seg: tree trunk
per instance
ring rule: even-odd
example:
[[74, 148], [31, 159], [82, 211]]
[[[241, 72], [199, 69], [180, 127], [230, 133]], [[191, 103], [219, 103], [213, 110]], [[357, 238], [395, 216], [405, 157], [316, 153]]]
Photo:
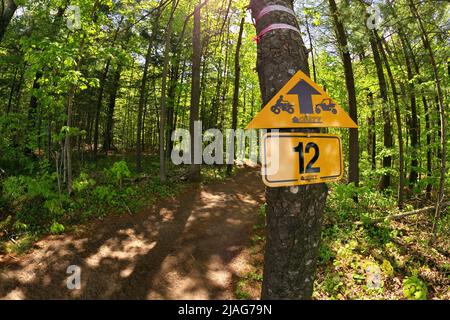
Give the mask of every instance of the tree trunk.
[[98, 156], [97, 155], [98, 150], [99, 130], [100, 115], [103, 99], [104, 90], [106, 83], [106, 81], [110, 67], [111, 59], [109, 59], [106, 64], [103, 72], [100, 79], [100, 85], [96, 103], [95, 114], [94, 135], [94, 157]]
[[417, 108], [417, 104], [415, 92], [415, 87], [412, 82], [414, 77], [410, 55], [414, 54], [408, 49], [407, 41], [402, 31], [399, 32], [405, 58], [408, 81], [408, 90], [407, 90], [410, 100], [411, 113], [411, 117], [409, 123], [409, 129], [411, 145], [412, 149], [411, 160], [411, 165], [409, 177], [409, 182], [410, 188], [413, 188], [417, 181], [418, 177], [418, 167], [419, 165], [418, 160], [419, 138]]
[[17, 8], [17, 5], [14, 0], [8, 0], [4, 1], [4, 0], [1, 2], [0, 11], [0, 42], [1, 42], [3, 38], [7, 28]]
[[114, 114], [115, 110], [117, 94], [119, 89], [121, 73], [123, 68], [119, 65], [116, 70], [113, 77], [113, 81], [111, 86], [111, 90], [109, 99], [105, 131], [104, 136], [103, 151], [107, 152], [112, 149], [113, 141]]
[[[357, 110], [357, 106], [355, 84], [352, 62], [349, 50], [347, 36], [344, 26], [339, 17], [338, 9], [335, 0], [329, 0], [330, 11], [333, 17], [337, 38], [343, 61], [346, 85], [349, 102], [349, 115], [356, 124], [358, 123]], [[354, 183], [355, 186], [359, 186], [359, 144], [358, 129], [349, 129], [349, 176], [348, 183]]]
[[[431, 150], [432, 136], [430, 130], [431, 129], [430, 122], [430, 111], [428, 107], [428, 104], [424, 90], [422, 88], [422, 102], [424, 110], [425, 120], [426, 135], [427, 145], [427, 178], [430, 182], [432, 175], [432, 155]], [[402, 26], [400, 23], [398, 26], [398, 31], [405, 59], [410, 59], [410, 61], [414, 67], [415, 75], [421, 75], [420, 69], [410, 44], [407, 40]], [[426, 189], [426, 197], [428, 200], [431, 199], [432, 184], [428, 181]], [[383, 38], [383, 43], [389, 56], [392, 58], [393, 55], [391, 53], [388, 46], [387, 41]], [[417, 123], [417, 140], [420, 141], [420, 131]], [[419, 84], [423, 84], [423, 80], [419, 78]], [[394, 17], [398, 17], [397, 16], [394, 10]], [[419, 119], [415, 122], [419, 123]], [[416, 149], [412, 151], [417, 152]]]
[[[245, 20], [245, 18], [241, 18], [240, 29], [236, 48], [235, 57], [235, 75], [234, 90], [232, 108], [232, 129], [236, 132], [238, 120], [239, 94], [240, 78], [241, 74], [240, 59], [240, 53], [242, 42], [242, 38]], [[235, 150], [233, 142], [233, 146], [230, 150], [230, 159], [234, 161], [235, 155]], [[227, 175], [230, 176], [233, 168], [233, 164], [227, 164]], [[233, 141], [236, 137], [233, 133]]]
[[71, 131], [73, 111], [73, 103], [76, 89], [74, 85], [71, 85], [68, 95], [67, 104], [67, 131], [65, 137], [65, 145], [64, 150], [65, 148], [66, 166], [65, 164], [66, 172], [66, 179], [67, 189], [69, 196], [72, 192], [72, 154], [71, 135]]
[[149, 41], [143, 73], [143, 76], [141, 82], [139, 103], [138, 106], [138, 112], [136, 134], [136, 170], [139, 174], [141, 172], [142, 160], [142, 141], [143, 119], [144, 108], [146, 97], [146, 92], [148, 77], [148, 71], [151, 55], [151, 51], [153, 47], [152, 41]]
[[15, 91], [17, 79], [17, 76], [19, 72], [19, 67], [17, 67], [14, 73], [14, 78], [12, 83], [8, 100], [8, 104], [7, 107], [6, 112], [7, 116], [9, 114], [11, 110], [12, 102]]
[[[111, 64], [111, 57], [106, 64], [103, 72], [100, 79], [100, 85], [97, 99], [96, 108], [96, 112], [94, 132], [94, 155], [96, 158], [98, 150], [99, 132], [99, 127], [100, 117], [102, 106], [104, 92], [105, 90], [106, 82]], [[114, 46], [117, 40], [119, 33], [124, 17], [122, 16], [114, 35], [113, 40], [111, 45]], [[103, 147], [104, 151], [105, 149], [104, 145]]]
[[142, 169], [142, 155], [143, 145], [142, 141], [143, 137], [143, 121], [144, 107], [146, 106], [147, 92], [148, 75], [150, 62], [152, 51], [154, 47], [154, 38], [158, 32], [159, 20], [164, 2], [165, 1], [161, 0], [157, 9], [158, 10], [153, 27], [152, 34], [149, 40], [145, 61], [142, 79], [139, 94], [138, 115], [137, 119], [136, 136], [136, 170], [139, 174]]
[[441, 127], [440, 129], [441, 137], [440, 141], [441, 147], [440, 146], [441, 154], [440, 177], [440, 182], [437, 200], [434, 223], [433, 224], [433, 233], [432, 242], [435, 242], [437, 237], [437, 229], [442, 210], [442, 204], [444, 197], [444, 192], [446, 169], [446, 120], [444, 102], [443, 94], [439, 72], [432, 47], [428, 37], [428, 35], [421, 18], [414, 3], [410, 0], [409, 1], [409, 5], [414, 17], [418, 22], [424, 47], [428, 52], [433, 70], [436, 86], [439, 109], [440, 123]]
[[[168, 90], [167, 97], [167, 111], [165, 137], [166, 159], [172, 150], [173, 144], [171, 140], [172, 134], [176, 126], [177, 114], [176, 116], [177, 111], [175, 107], [176, 105], [177, 91], [177, 87], [179, 79], [179, 58], [177, 55], [173, 60], [173, 65], [171, 69], [169, 80]], [[182, 78], [180, 82], [184, 82]]]
[[[147, 130], [146, 123], [149, 105], [148, 104], [149, 96], [148, 92], [153, 93], [155, 100], [153, 105], [156, 110], [158, 103], [156, 100], [156, 95], [155, 78], [153, 75], [151, 83], [146, 86], [145, 90], [145, 94], [144, 92], [145, 97], [143, 107], [142, 121], [141, 136], [141, 150], [145, 152], [146, 148], [146, 136]], [[150, 146], [152, 146], [152, 141], [150, 141]], [[155, 68], [153, 68], [153, 72], [155, 72]], [[153, 87], [153, 90], [149, 88]], [[151, 127], [149, 131], [151, 131]]]
[[399, 209], [403, 209], [404, 176], [404, 158], [403, 160], [404, 152], [404, 146], [402, 129], [402, 125], [400, 109], [397, 90], [396, 85], [390, 66], [386, 53], [383, 46], [382, 41], [378, 41], [380, 51], [384, 61], [386, 68], [391, 87], [394, 102], [396, 119], [398, 140], [399, 142], [399, 177], [398, 196], [397, 200]]
[[25, 76], [25, 69], [22, 69], [21, 74], [16, 91], [15, 100], [15, 107], [10, 110], [12, 112], [16, 112], [20, 107], [22, 92], [22, 88], [25, 82], [24, 80]]
[[371, 112], [368, 123], [368, 136], [370, 149], [368, 150], [370, 158], [371, 158], [371, 164], [372, 170], [376, 170], [376, 129], [375, 125], [376, 121], [374, 106], [373, 92], [369, 92], [367, 98], [368, 98], [368, 102]]
[[[267, 239], [264, 266], [264, 278], [262, 292], [262, 299], [310, 299], [312, 294], [316, 265], [321, 234], [323, 215], [328, 189], [325, 183], [298, 187], [298, 193], [291, 192], [289, 188], [266, 188], [267, 214]], [[291, 30], [273, 30], [262, 37], [258, 43], [258, 53], [257, 66], [263, 102], [265, 104], [286, 84], [297, 70], [301, 70], [309, 75], [307, 50], [299, 33]], [[285, 23], [298, 28], [298, 21], [294, 16], [282, 11], [278, 11], [269, 13], [256, 23], [257, 34], [272, 23]], [[271, 0], [252, 0], [250, 6], [254, 19], [263, 8], [273, 3]], [[276, 3], [292, 9], [294, 3], [289, 0], [281, 0]]]
[[[33, 84], [32, 89], [32, 94], [30, 100], [28, 112], [28, 128], [27, 132], [28, 136], [27, 140], [30, 142], [31, 138], [32, 138], [36, 128], [36, 124], [38, 108], [38, 101], [35, 90], [36, 91], [40, 89], [40, 85], [39, 80], [43, 77], [43, 73], [39, 70], [36, 74]], [[32, 150], [27, 146], [25, 152], [30, 155], [32, 154]]]
[[189, 181], [199, 181], [201, 177], [200, 164], [195, 164], [195, 132], [194, 130], [195, 122], [199, 120], [200, 89], [201, 58], [201, 54], [202, 50], [201, 45], [201, 9], [202, 5], [201, 4], [195, 7], [194, 14], [193, 43], [192, 70], [191, 104], [190, 107], [190, 124], [191, 146], [191, 163], [189, 171]]
[[314, 82], [317, 82], [317, 76], [315, 60], [313, 45], [310, 29], [308, 18], [308, 14], [306, 14], [305, 17], [305, 21], [306, 29], [310, 45], [310, 47], [309, 49], [311, 54], [311, 58], [313, 71], [313, 78]]
[[425, 117], [426, 134], [427, 148], [427, 177], [428, 181], [426, 189], [426, 199], [429, 200], [431, 199], [432, 187], [431, 181], [432, 177], [432, 148], [431, 146], [432, 142], [430, 118], [430, 111], [429, 109], [427, 100], [425, 96], [422, 97]]
[[219, 124], [218, 129], [223, 130], [225, 125], [225, 106], [228, 92], [229, 82], [229, 70], [228, 65], [229, 59], [229, 55], [230, 31], [230, 23], [231, 19], [229, 19], [228, 22], [227, 35], [225, 45], [225, 51], [224, 70], [222, 80], [223, 85], [220, 102], [218, 106], [219, 116]]
[[[393, 145], [390, 116], [386, 82], [383, 70], [382, 63], [378, 47], [378, 43], [379, 39], [377, 34], [375, 30], [370, 32], [370, 43], [374, 57], [379, 84], [383, 106], [382, 104], [382, 112], [384, 123], [384, 148], [390, 150]], [[385, 173], [382, 177], [380, 184], [380, 190], [386, 190], [391, 184], [391, 177], [390, 173]], [[383, 169], [388, 170], [391, 168], [392, 161], [392, 157], [389, 155], [383, 157]]]
[[206, 101], [207, 95], [206, 91], [207, 85], [208, 80], [207, 82], [208, 73], [206, 72], [206, 68], [208, 64], [207, 61], [207, 57], [208, 53], [206, 49], [202, 54], [202, 58], [203, 56], [204, 58], [202, 62], [201, 72], [200, 89], [200, 119], [204, 125], [207, 124], [207, 119], [209, 116], [209, 114], [207, 118], [206, 113], [207, 112], [206, 105]]
[[[169, 97], [173, 96], [173, 99], [171, 103], [171, 107], [173, 111], [174, 115], [172, 125], [167, 134], [167, 156], [168, 158], [173, 149], [174, 143], [171, 138], [173, 132], [177, 127], [180, 120], [180, 112], [183, 113], [185, 112], [185, 108], [180, 108], [184, 90], [184, 85], [186, 78], [186, 66], [187, 64], [185, 59], [181, 69], [181, 78], [178, 74], [179, 65], [177, 69], [176, 77], [173, 81], [171, 88], [172, 93], [168, 95]], [[177, 59], [177, 64], [181, 63]], [[180, 88], [178, 91], [178, 82]], [[180, 124], [183, 125], [183, 123]]]
[[172, 0], [172, 10], [171, 15], [169, 19], [165, 37], [164, 62], [163, 66], [161, 95], [160, 110], [159, 135], [159, 144], [160, 166], [160, 181], [165, 182], [167, 178], [166, 172], [165, 140], [164, 142], [165, 133], [166, 115], [167, 117], [166, 102], [167, 80], [168, 69], [170, 54], [170, 48], [172, 32], [172, 22], [175, 9], [176, 11], [177, 0]]

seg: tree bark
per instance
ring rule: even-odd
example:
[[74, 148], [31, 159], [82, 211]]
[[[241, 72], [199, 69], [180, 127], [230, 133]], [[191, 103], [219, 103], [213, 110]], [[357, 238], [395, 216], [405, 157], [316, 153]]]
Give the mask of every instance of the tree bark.
[[[267, 214], [267, 239], [264, 263], [264, 278], [262, 292], [262, 299], [310, 299], [312, 295], [324, 210], [328, 189], [325, 184], [318, 184], [298, 187], [298, 193], [291, 192], [289, 188], [266, 188]], [[291, 30], [274, 30], [264, 35], [258, 42], [258, 53], [257, 66], [263, 103], [265, 104], [288, 82], [298, 69], [309, 75], [307, 50], [299, 33]], [[285, 23], [298, 28], [297, 18], [283, 11], [276, 11], [268, 14], [257, 22], [256, 29], [258, 34], [266, 27], [274, 23]], [[266, 5], [275, 4], [270, 0], [251, 0], [250, 7], [254, 19]], [[275, 3], [293, 9], [293, 0], [282, 0]]]
[[67, 131], [65, 137], [65, 145], [64, 147], [65, 151], [66, 163], [65, 161], [67, 190], [69, 195], [72, 193], [72, 151], [71, 136], [73, 112], [73, 103], [75, 95], [76, 89], [74, 85], [71, 85], [68, 93], [67, 104]]
[[167, 126], [165, 135], [166, 139], [165, 145], [166, 147], [166, 159], [169, 156], [173, 148], [173, 142], [171, 139], [172, 134], [176, 127], [176, 123], [178, 118], [178, 110], [175, 106], [179, 106], [179, 95], [177, 95], [177, 91], [178, 85], [182, 85], [184, 78], [185, 67], [183, 64], [181, 75], [181, 80], [179, 75], [180, 67], [180, 58], [178, 54], [173, 58], [173, 65], [171, 69], [170, 75], [171, 74], [168, 87], [167, 102], [167, 117], [166, 126]]
[[[235, 57], [235, 75], [234, 88], [232, 108], [232, 126], [233, 132], [236, 132], [238, 121], [239, 94], [240, 79], [241, 75], [240, 58], [240, 53], [242, 42], [242, 38], [245, 20], [245, 18], [242, 18], [240, 24], [240, 29], [236, 48]], [[233, 168], [233, 164], [227, 164], [227, 175], [230, 176]], [[230, 159], [235, 159], [235, 153], [234, 142], [233, 146], [230, 151]], [[236, 137], [233, 133], [233, 141]]]
[[317, 82], [317, 76], [315, 60], [313, 45], [308, 18], [308, 14], [305, 14], [305, 24], [309, 42], [310, 43], [310, 47], [309, 49], [311, 54], [311, 58], [313, 73], [313, 78], [314, 82]]
[[[336, 34], [343, 61], [346, 86], [349, 102], [349, 115], [356, 124], [358, 123], [356, 93], [355, 86], [355, 82], [351, 57], [348, 45], [347, 35], [345, 31], [344, 26], [340, 18], [337, 6], [335, 0], [329, 0], [329, 4], [335, 27]], [[358, 129], [349, 129], [349, 174], [348, 183], [354, 183], [355, 186], [359, 186], [359, 142]]]
[[[27, 132], [28, 136], [27, 140], [30, 142], [31, 139], [36, 128], [36, 124], [38, 108], [38, 100], [36, 95], [36, 91], [40, 89], [40, 84], [39, 82], [43, 76], [43, 73], [40, 71], [38, 71], [33, 82], [32, 90], [32, 94], [30, 100], [28, 112], [28, 128]], [[27, 145], [25, 153], [31, 155], [32, 153], [32, 149], [31, 151]]]
[[122, 71], [122, 66], [118, 65], [114, 73], [113, 80], [110, 93], [107, 113], [106, 126], [104, 136], [103, 151], [107, 152], [112, 149], [113, 141], [114, 114], [115, 110], [117, 94], [119, 89], [121, 73]]
[[190, 124], [191, 146], [191, 155], [190, 153], [191, 161], [188, 177], [191, 182], [199, 181], [201, 177], [201, 168], [200, 164], [195, 164], [195, 132], [194, 130], [195, 122], [199, 120], [200, 89], [201, 58], [202, 49], [201, 44], [201, 9], [202, 5], [201, 4], [195, 7], [194, 12], [193, 43], [192, 68], [191, 104], [190, 107]]
[[17, 67], [14, 73], [14, 78], [12, 83], [8, 100], [8, 103], [7, 107], [6, 112], [7, 115], [10, 113], [12, 104], [13, 97], [16, 89], [17, 76], [19, 72], [19, 67]]
[[148, 72], [153, 45], [152, 41], [149, 41], [143, 73], [139, 95], [140, 95], [138, 107], [137, 125], [136, 132], [136, 170], [139, 174], [142, 169], [142, 139], [143, 123], [143, 119], [144, 107], [146, 99], [146, 93], [148, 77]]
[[99, 132], [100, 113], [101, 113], [103, 98], [104, 90], [111, 62], [111, 58], [107, 62], [100, 78], [100, 85], [97, 98], [95, 112], [94, 136], [94, 157], [98, 156], [97, 155], [98, 150]]
[[148, 76], [150, 62], [152, 51], [154, 47], [154, 38], [158, 30], [160, 16], [161, 14], [164, 1], [160, 0], [158, 7], [154, 10], [157, 10], [151, 37], [150, 37], [145, 58], [145, 62], [144, 67], [139, 94], [138, 114], [137, 118], [136, 137], [136, 170], [139, 174], [142, 169], [142, 155], [143, 145], [142, 141], [143, 137], [143, 119], [144, 109], [146, 105]]
[[165, 142], [164, 140], [165, 134], [165, 127], [167, 114], [166, 105], [167, 78], [169, 62], [170, 54], [170, 47], [172, 32], [172, 25], [173, 17], [177, 4], [177, 0], [172, 0], [172, 11], [169, 19], [165, 37], [165, 46], [162, 79], [161, 99], [160, 104], [160, 112], [159, 135], [159, 144], [160, 166], [160, 181], [164, 183], [167, 179], [166, 170]]
[[[370, 31], [370, 43], [373, 53], [380, 90], [383, 105], [382, 106], [382, 113], [384, 122], [384, 126], [383, 130], [384, 134], [384, 149], [389, 150], [393, 147], [393, 142], [391, 130], [391, 126], [387, 88], [386, 82], [383, 70], [382, 62], [379, 51], [378, 47], [378, 43], [379, 39], [375, 29], [374, 31]], [[390, 173], [384, 173], [381, 180], [380, 185], [380, 190], [386, 190], [391, 184], [391, 177]], [[389, 154], [383, 157], [383, 169], [388, 170], [391, 168], [392, 158]]]
[[427, 146], [427, 177], [428, 181], [426, 189], [426, 199], [429, 200], [431, 199], [432, 189], [431, 178], [432, 180], [432, 146], [431, 148], [432, 140], [431, 130], [430, 115], [430, 111], [429, 109], [427, 100], [425, 96], [422, 97], [425, 119], [426, 136]]
[[21, 102], [22, 90], [23, 87], [25, 82], [24, 80], [26, 71], [27, 70], [23, 69], [22, 68], [20, 78], [16, 89], [15, 100], [15, 107], [10, 110], [12, 112], [16, 112], [19, 107]]
[[390, 66], [386, 53], [383, 46], [382, 41], [378, 41], [380, 51], [384, 61], [390, 83], [394, 102], [396, 119], [398, 140], [399, 142], [399, 175], [398, 196], [397, 201], [399, 209], [403, 208], [404, 177], [404, 147], [401, 116], [397, 89], [396, 85]]
[[374, 106], [373, 92], [369, 92], [367, 96], [368, 100], [368, 102], [371, 112], [368, 123], [368, 139], [369, 141], [368, 146], [370, 146], [368, 152], [371, 158], [371, 164], [372, 170], [376, 170], [376, 129], [375, 125], [376, 121]]
[[[96, 158], [98, 150], [99, 132], [99, 128], [100, 116], [102, 107], [103, 99], [106, 83], [112, 60], [113, 59], [109, 58], [106, 64], [103, 72], [100, 78], [100, 85], [96, 105], [95, 127], [94, 128], [94, 155]], [[119, 33], [124, 17], [122, 16], [117, 28], [115, 31], [112, 43], [112, 46], [114, 46], [117, 40]], [[104, 145], [102, 149], [105, 149]]]
[[413, 1], [409, 0], [409, 5], [413, 15], [418, 22], [424, 47], [428, 52], [433, 70], [436, 86], [439, 109], [440, 123], [440, 131], [441, 135], [440, 144], [441, 155], [440, 176], [440, 182], [437, 200], [435, 215], [432, 232], [433, 231], [432, 242], [435, 242], [437, 238], [437, 229], [442, 211], [442, 204], [444, 197], [444, 192], [446, 169], [446, 119], [443, 94], [439, 72], [434, 54], [428, 35], [421, 18]]
[[17, 9], [17, 5], [14, 0], [8, 0], [4, 1], [4, 0], [1, 2], [0, 11], [0, 42], [1, 42], [3, 38], [7, 28], [14, 14]]
[[225, 123], [225, 106], [227, 98], [229, 83], [229, 70], [228, 66], [229, 58], [230, 26], [231, 19], [229, 19], [228, 22], [227, 34], [225, 44], [225, 52], [224, 69], [223, 73], [222, 82], [223, 86], [221, 94], [220, 102], [218, 105], [219, 119], [219, 123], [218, 128], [223, 131]]
[[419, 138], [418, 122], [417, 109], [417, 103], [414, 84], [412, 83], [414, 76], [412, 68], [412, 64], [410, 55], [414, 54], [409, 50], [407, 43], [408, 40], [405, 37], [402, 30], [400, 30], [399, 35], [402, 45], [406, 63], [406, 67], [408, 80], [408, 90], [407, 90], [410, 100], [411, 113], [411, 117], [409, 123], [409, 129], [412, 152], [411, 157], [411, 165], [409, 177], [409, 184], [410, 188], [413, 188], [417, 181], [418, 177], [418, 168], [419, 164], [418, 160]]

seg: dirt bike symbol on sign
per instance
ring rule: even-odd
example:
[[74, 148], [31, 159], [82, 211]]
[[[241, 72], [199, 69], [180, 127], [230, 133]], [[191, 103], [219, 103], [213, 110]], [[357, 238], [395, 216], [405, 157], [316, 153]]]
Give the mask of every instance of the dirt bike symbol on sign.
[[279, 115], [281, 112], [282, 111], [292, 114], [294, 113], [294, 106], [290, 103], [289, 102], [284, 100], [284, 96], [280, 96], [276, 103], [276, 104], [271, 107], [271, 110], [274, 114]]

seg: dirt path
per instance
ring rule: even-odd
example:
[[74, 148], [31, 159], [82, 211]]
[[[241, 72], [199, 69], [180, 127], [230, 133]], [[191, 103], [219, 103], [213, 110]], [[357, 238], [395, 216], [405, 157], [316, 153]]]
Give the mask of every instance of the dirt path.
[[[94, 224], [80, 234], [50, 237], [38, 242], [31, 253], [20, 257], [0, 257], [0, 299], [66, 299], [70, 298], [95, 299], [233, 299], [238, 277], [249, 271], [250, 239], [252, 227], [257, 220], [258, 210], [264, 199], [264, 189], [256, 169], [242, 169], [232, 180], [191, 188], [176, 198], [165, 200], [137, 215], [113, 216]], [[66, 269], [72, 264], [81, 267], [81, 290], [68, 290]]]

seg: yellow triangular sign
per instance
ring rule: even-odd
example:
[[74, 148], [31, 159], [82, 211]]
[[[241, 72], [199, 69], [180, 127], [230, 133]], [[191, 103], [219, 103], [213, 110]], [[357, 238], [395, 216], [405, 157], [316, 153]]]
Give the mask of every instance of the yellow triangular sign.
[[315, 128], [324, 127], [347, 128], [357, 128], [356, 124], [344, 110], [334, 101], [329, 96], [322, 88], [315, 83], [302, 71], [298, 71], [289, 81], [256, 116], [247, 127], [247, 129], [264, 129], [287, 128]]

